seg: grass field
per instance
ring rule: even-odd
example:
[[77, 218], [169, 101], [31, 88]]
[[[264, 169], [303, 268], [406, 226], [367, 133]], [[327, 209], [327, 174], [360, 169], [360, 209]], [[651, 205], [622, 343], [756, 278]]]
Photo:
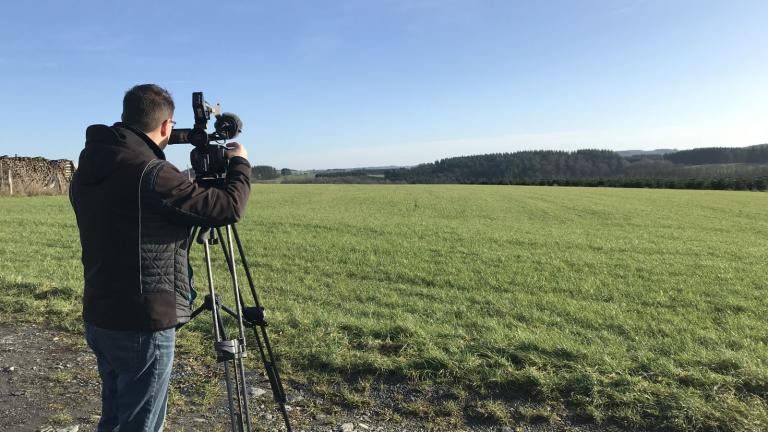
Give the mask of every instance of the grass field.
[[[768, 430], [768, 289], [766, 260], [768, 256], [768, 194], [741, 192], [474, 186], [254, 185], [248, 211], [239, 227], [268, 315], [272, 339], [280, 354], [286, 377], [332, 387], [345, 382], [347, 402], [366, 404], [376, 382], [404, 380], [421, 393], [434, 386], [450, 390], [439, 404], [403, 400], [402, 412], [426, 417], [455, 416], [506, 423], [519, 417], [555, 421], [561, 417], [654, 430]], [[0, 198], [0, 309], [8, 316], [47, 321], [78, 331], [82, 279], [75, 219], [66, 197]], [[184, 336], [187, 347], [209, 328], [200, 321]], [[194, 254], [198, 287], [205, 284], [199, 249]], [[223, 276], [224, 263], [217, 255], [216, 264]]]

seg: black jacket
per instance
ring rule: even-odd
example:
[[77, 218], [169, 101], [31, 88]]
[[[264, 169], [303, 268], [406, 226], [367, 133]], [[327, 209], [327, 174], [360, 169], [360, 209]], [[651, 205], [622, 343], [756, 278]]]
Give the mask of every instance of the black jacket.
[[250, 191], [250, 166], [245, 158], [230, 158], [227, 177], [224, 185], [203, 187], [191, 181], [166, 160], [163, 151], [142, 132], [117, 123], [113, 126], [94, 125], [87, 128], [85, 148], [80, 155], [79, 164], [70, 184], [70, 200], [75, 212], [80, 233], [84, 274], [83, 319], [92, 325], [117, 330], [155, 331], [176, 326], [190, 319], [190, 283], [188, 269], [187, 247], [192, 226], [221, 226], [238, 221], [244, 212]]

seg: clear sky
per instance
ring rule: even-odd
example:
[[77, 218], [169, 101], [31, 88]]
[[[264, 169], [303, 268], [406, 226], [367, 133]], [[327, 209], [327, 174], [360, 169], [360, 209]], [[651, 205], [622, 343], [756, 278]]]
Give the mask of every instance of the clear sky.
[[[178, 128], [192, 126], [191, 92], [204, 90], [206, 99], [240, 115], [245, 125], [239, 141], [247, 146], [252, 163], [299, 169], [417, 164], [451, 156], [532, 149], [606, 148], [615, 150], [749, 145], [768, 142], [768, 0], [623, 0], [499, 1], [491, 0], [205, 1], [39, 1], [4, 2], [0, 14], [0, 154], [77, 159], [88, 124], [118, 121], [123, 93], [134, 84], [154, 82], [168, 89], [176, 99]], [[168, 159], [184, 169], [190, 145], [170, 147]]]

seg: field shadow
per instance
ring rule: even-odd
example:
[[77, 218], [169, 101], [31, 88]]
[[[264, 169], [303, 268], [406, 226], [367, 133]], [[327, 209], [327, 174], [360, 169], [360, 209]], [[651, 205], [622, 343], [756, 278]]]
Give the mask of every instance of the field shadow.
[[[3, 320], [10, 322], [40, 322], [51, 328], [75, 333], [82, 330], [82, 320], [79, 312], [82, 293], [70, 286], [52, 286], [44, 282], [26, 281], [12, 281], [0, 276], [0, 309], [3, 313]], [[72, 313], [73, 309], [77, 309], [77, 313]]]

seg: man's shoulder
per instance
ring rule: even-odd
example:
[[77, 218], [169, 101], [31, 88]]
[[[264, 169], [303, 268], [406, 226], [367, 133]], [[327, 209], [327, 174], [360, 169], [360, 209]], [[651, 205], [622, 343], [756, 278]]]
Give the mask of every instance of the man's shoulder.
[[94, 124], [86, 127], [86, 141], [94, 141], [102, 143], [113, 144], [125, 140], [126, 138], [125, 134], [120, 129], [103, 124]]
[[168, 194], [191, 182], [189, 175], [181, 172], [177, 167], [167, 160], [161, 159], [155, 159], [146, 163], [143, 171], [141, 184], [144, 190], [155, 193]]

